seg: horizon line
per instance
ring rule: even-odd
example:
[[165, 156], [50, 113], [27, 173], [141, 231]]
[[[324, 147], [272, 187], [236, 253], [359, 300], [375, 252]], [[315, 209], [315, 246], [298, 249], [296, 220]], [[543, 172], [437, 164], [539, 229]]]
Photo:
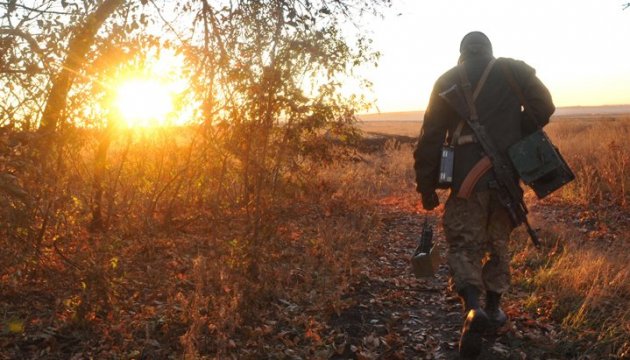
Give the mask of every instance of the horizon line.
[[[594, 105], [576, 105], [560, 106], [556, 107], [556, 110], [560, 109], [575, 108], [596, 108], [619, 107], [630, 107], [630, 103], [626, 104], [616, 104]], [[402, 113], [411, 113], [416, 112], [421, 113], [426, 111], [426, 109], [416, 109], [412, 110], [403, 110], [385, 111], [367, 112], [357, 113], [356, 116], [367, 115], [391, 114]]]

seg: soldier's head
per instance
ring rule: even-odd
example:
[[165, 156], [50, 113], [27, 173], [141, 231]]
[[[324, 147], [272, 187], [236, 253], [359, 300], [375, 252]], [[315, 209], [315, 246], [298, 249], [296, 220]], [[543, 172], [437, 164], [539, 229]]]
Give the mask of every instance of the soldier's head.
[[486, 35], [481, 32], [477, 31], [473, 31], [465, 35], [462, 40], [460, 46], [460, 62], [471, 57], [481, 56], [488, 57], [493, 57], [492, 45], [490, 41]]

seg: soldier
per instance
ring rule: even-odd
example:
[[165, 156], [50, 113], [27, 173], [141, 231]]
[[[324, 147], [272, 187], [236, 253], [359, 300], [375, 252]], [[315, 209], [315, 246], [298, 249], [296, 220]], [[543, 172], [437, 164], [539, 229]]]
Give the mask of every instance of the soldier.
[[[493, 171], [480, 172], [479, 163], [485, 156], [470, 127], [440, 95], [455, 84], [462, 85], [462, 79], [468, 80], [479, 121], [484, 127], [499, 151], [505, 153], [508, 147], [538, 127], [546, 125], [555, 109], [549, 91], [535, 75], [535, 70], [523, 62], [512, 59], [494, 59], [490, 40], [482, 32], [470, 32], [461, 41], [458, 65], [442, 75], [436, 82], [426, 111], [418, 144], [414, 153], [417, 190], [421, 195], [423, 208], [430, 211], [439, 205], [436, 188], [450, 188], [450, 196], [446, 202], [443, 223], [448, 249], [447, 259], [456, 291], [462, 299], [466, 314], [459, 346], [462, 357], [476, 357], [481, 353], [482, 333], [506, 323], [507, 318], [500, 306], [500, 298], [509, 288], [510, 276], [508, 246], [509, 236], [514, 227], [506, 210], [499, 201]], [[451, 183], [439, 182], [440, 161], [444, 144], [454, 149], [454, 163]], [[526, 121], [519, 101], [524, 97], [528, 104], [527, 114], [531, 120]], [[480, 296], [485, 290], [485, 307], [480, 307]], [[516, 95], [515, 87], [522, 92]]]

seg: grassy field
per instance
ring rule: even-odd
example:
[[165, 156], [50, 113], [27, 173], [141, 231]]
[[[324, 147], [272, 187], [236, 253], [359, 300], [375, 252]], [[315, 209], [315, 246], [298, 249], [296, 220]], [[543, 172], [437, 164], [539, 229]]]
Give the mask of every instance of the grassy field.
[[[579, 202], [601, 201], [605, 198], [620, 205], [626, 205], [628, 201], [630, 185], [628, 181], [628, 147], [624, 140], [628, 137], [630, 129], [630, 116], [624, 115], [601, 115], [603, 116], [573, 117], [558, 117], [553, 119], [545, 129], [575, 171], [578, 179], [562, 191], [561, 195], [564, 199]], [[421, 127], [421, 122], [411, 121], [360, 121], [359, 128], [366, 134], [398, 135], [417, 138]]]

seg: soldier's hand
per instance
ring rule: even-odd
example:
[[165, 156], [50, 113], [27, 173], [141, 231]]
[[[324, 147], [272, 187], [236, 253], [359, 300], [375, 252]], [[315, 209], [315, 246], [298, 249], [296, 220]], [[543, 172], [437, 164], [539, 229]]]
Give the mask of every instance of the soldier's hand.
[[437, 193], [434, 191], [429, 191], [431, 192], [426, 192], [421, 194], [422, 204], [424, 209], [427, 210], [431, 210], [438, 206], [439, 204], [439, 199]]

